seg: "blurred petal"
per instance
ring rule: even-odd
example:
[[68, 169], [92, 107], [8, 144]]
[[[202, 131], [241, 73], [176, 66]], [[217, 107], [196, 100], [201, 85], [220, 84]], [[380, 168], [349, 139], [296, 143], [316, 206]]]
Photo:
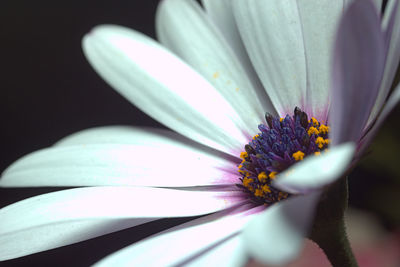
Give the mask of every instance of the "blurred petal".
[[342, 15], [344, 4], [342, 0], [321, 0], [315, 1], [301, 0], [299, 1], [293, 1], [294, 5], [297, 3], [300, 21], [301, 23], [304, 42], [306, 64], [307, 86], [307, 95], [306, 112], [310, 115], [317, 118], [318, 120], [326, 122], [328, 113], [329, 99], [329, 86], [330, 80], [332, 55], [334, 40], [340, 16]]
[[400, 85], [398, 85], [390, 96], [382, 111], [379, 115], [376, 121], [370, 130], [364, 137], [361, 143], [360, 154], [369, 145], [379, 129], [382, 125], [385, 120], [395, 106], [399, 103], [400, 99]]
[[320, 189], [324, 186], [333, 182], [343, 174], [351, 163], [355, 150], [355, 145], [352, 143], [347, 143], [331, 148], [326, 152], [322, 152], [320, 156], [309, 156], [301, 162], [296, 164], [277, 177], [273, 184], [276, 187], [287, 192], [297, 194], [301, 194]]
[[[66, 245], [85, 240], [162, 217], [191, 216], [209, 213], [224, 209], [235, 204], [228, 198], [223, 197], [222, 193], [196, 192], [155, 188], [115, 187], [91, 187], [66, 190], [42, 195], [30, 198], [5, 207], [0, 210], [0, 242], [2, 246], [0, 250], [0, 260], [4, 260], [18, 257]], [[135, 203], [142, 203], [142, 205], [135, 205]]]
[[400, 58], [400, 6], [397, 0], [393, 0], [388, 2], [384, 16], [383, 21], [383, 28], [385, 32], [386, 45], [388, 50], [387, 52], [386, 61], [384, 72], [378, 95], [371, 114], [369, 118], [369, 123], [374, 121], [381, 110], [383, 105], [386, 100], [391, 88], [392, 83], [396, 73]]
[[238, 181], [237, 174], [237, 163], [216, 155], [209, 154], [205, 151], [195, 150], [183, 145], [179, 145], [157, 142], [152, 145], [112, 144], [88, 144], [64, 146], [57, 146], [40, 150], [25, 156], [15, 162], [4, 171], [0, 180], [0, 186], [7, 187], [36, 186], [83, 186], [106, 185], [123, 185], [173, 187], [226, 184], [232, 184]]
[[246, 130], [252, 135], [256, 134], [256, 126], [263, 120], [265, 111], [245, 71], [236, 56], [217, 29], [212, 23], [201, 8], [195, 1], [177, 0], [167, 0], [160, 3], [157, 11], [156, 22], [157, 35], [161, 42], [182, 58], [207, 79], [224, 97], [234, 108], [242, 119], [246, 124]]
[[233, 5], [235, 18], [242, 38], [248, 53], [262, 83], [277, 111], [280, 116], [292, 113], [293, 107], [298, 106], [304, 110], [306, 93], [306, 67], [302, 32], [300, 19], [296, 2], [291, 0], [270, 1], [248, 0], [250, 1], [234, 0]]
[[376, 99], [383, 71], [385, 55], [383, 37], [381, 30], [380, 21], [376, 10], [374, 6], [370, 1], [356, 0], [346, 11], [340, 25], [335, 46], [331, 97], [332, 101], [329, 120], [332, 128], [331, 135], [333, 145], [349, 141], [357, 142], [360, 138], [374, 103]]
[[275, 204], [268, 208], [262, 213], [254, 217], [246, 226], [243, 232], [244, 247], [248, 250], [249, 254], [257, 260], [266, 264], [282, 264], [287, 263], [297, 257], [303, 244], [304, 238], [310, 229], [314, 214], [315, 207], [318, 201], [320, 193], [316, 192], [306, 195], [293, 197], [289, 199]]
[[[233, 237], [238, 233], [242, 227], [251, 217], [240, 214], [236, 215], [226, 216], [227, 214], [218, 213], [191, 221], [173, 228], [142, 241], [127, 247], [107, 257], [95, 265], [96, 267], [105, 266], [177, 266], [182, 265], [200, 254], [204, 253], [217, 244]], [[149, 253], [156, 256], [152, 258]]]
[[247, 140], [243, 132], [243, 122], [226, 100], [203, 78], [178, 58], [159, 45], [153, 40], [137, 32], [122, 27], [107, 25], [97, 27], [89, 34], [84, 37], [83, 44], [83, 49], [89, 61], [100, 75], [112, 86], [134, 104], [155, 119], [176, 131], [196, 141], [226, 152], [239, 149]]

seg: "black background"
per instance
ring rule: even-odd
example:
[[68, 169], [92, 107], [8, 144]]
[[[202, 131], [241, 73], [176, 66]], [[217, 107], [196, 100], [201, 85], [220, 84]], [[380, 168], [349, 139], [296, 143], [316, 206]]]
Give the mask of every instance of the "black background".
[[[81, 38], [96, 25], [107, 23], [117, 24], [130, 27], [154, 37], [154, 16], [158, 0], [134, 1], [93, 1], [57, 1], [3, 0], [0, 7], [0, 64], [1, 68], [0, 81], [1, 154], [0, 165], [0, 172], [18, 158], [35, 150], [49, 146], [64, 136], [83, 129], [96, 126], [125, 124], [130, 125], [163, 127], [137, 109], [107, 85], [92, 69], [84, 58], [81, 48]], [[86, 266], [95, 262], [108, 254], [121, 248], [150, 234], [179, 223], [183, 219], [171, 219], [152, 223], [65, 247], [1, 263], [0, 266], [48, 266]], [[25, 198], [47, 192], [59, 190], [61, 188], [44, 188], [30, 189], [26, 188], [8, 189], [0, 189], [0, 207], [4, 206]], [[398, 108], [392, 115], [385, 127], [392, 125], [397, 122], [396, 118], [400, 113]]]

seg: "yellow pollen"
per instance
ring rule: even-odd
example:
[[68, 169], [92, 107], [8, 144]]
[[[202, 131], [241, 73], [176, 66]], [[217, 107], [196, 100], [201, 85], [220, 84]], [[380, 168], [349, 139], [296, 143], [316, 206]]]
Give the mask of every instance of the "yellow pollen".
[[322, 153], [318, 151], [313, 154], [316, 156], [320, 156], [321, 154]]
[[324, 141], [327, 146], [330, 142], [330, 139], [325, 139]]
[[260, 189], [256, 189], [254, 195], [257, 197], [262, 197], [264, 195], [262, 190]]
[[312, 126], [308, 129], [308, 132], [307, 132], [310, 137], [312, 134], [318, 135], [320, 133], [317, 128], [316, 128]]
[[318, 126], [319, 124], [318, 120], [313, 117], [311, 119], [313, 126]]
[[261, 182], [266, 182], [266, 181], [268, 177], [265, 172], [262, 172], [258, 174], [258, 180]]
[[284, 198], [287, 198], [288, 194], [283, 192], [279, 192], [278, 196], [278, 200], [280, 200]]
[[263, 187], [262, 185], [262, 191], [265, 193], [271, 193], [270, 187], [268, 185], [264, 185]]
[[315, 142], [318, 146], [321, 150], [325, 144], [326, 144], [324, 139], [322, 137], [318, 137], [315, 141]]
[[257, 134], [254, 136], [253, 135], [253, 140], [254, 140], [260, 136]]
[[320, 133], [325, 134], [327, 134], [329, 132], [330, 128], [330, 127], [323, 124], [321, 124], [319, 128]]
[[301, 151], [296, 151], [298, 152], [293, 153], [293, 155], [292, 155], [295, 160], [298, 161], [303, 160], [305, 154]]
[[241, 152], [240, 154], [240, 158], [244, 160], [245, 160], [246, 156], [247, 158], [248, 156], [247, 152]]
[[270, 172], [269, 177], [271, 179], [275, 179], [277, 172], [273, 171], [274, 172]]
[[284, 119], [285, 118], [280, 118], [280, 122], [282, 122]]
[[215, 79], [218, 78], [220, 74], [218, 73], [220, 72], [215, 72], [213, 75], [214, 80]]
[[243, 185], [248, 188], [251, 182], [252, 183], [254, 180], [251, 178], [247, 178], [247, 177], [243, 179]]

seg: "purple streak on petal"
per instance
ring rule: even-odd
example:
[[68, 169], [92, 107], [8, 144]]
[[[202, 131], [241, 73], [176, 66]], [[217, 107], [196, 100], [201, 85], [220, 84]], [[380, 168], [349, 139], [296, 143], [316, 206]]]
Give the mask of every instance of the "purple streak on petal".
[[334, 50], [333, 67], [331, 89], [331, 96], [332, 102], [329, 121], [332, 127], [332, 131], [331, 136], [333, 145], [349, 141], [359, 141], [361, 135], [377, 96], [380, 83], [384, 67], [385, 57], [385, 50], [383, 34], [381, 29], [379, 16], [373, 4], [368, 0], [355, 0], [346, 11], [340, 23], [337, 36]]

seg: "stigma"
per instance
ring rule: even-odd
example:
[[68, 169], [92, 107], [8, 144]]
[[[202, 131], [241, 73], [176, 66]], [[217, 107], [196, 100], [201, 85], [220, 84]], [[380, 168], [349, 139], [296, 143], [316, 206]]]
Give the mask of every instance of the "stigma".
[[248, 193], [253, 201], [259, 204], [269, 205], [289, 197], [288, 193], [279, 190], [271, 185], [272, 182], [278, 174], [310, 155], [318, 156], [324, 150], [329, 146], [330, 140], [328, 139], [329, 127], [313, 117], [309, 118], [307, 114], [299, 108], [296, 107], [292, 116], [288, 115], [284, 118], [275, 117], [268, 113], [264, 116], [268, 125], [261, 124], [257, 127], [260, 130], [244, 148], [245, 151], [241, 152], [240, 157], [242, 161], [238, 168], [241, 183], [237, 185]]

